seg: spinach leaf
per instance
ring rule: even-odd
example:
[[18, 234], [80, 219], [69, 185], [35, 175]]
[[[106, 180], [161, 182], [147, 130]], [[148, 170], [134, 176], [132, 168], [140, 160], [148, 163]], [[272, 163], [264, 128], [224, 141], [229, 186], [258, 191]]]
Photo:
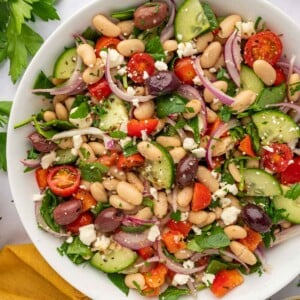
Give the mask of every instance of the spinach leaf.
[[108, 171], [108, 167], [105, 166], [98, 162], [97, 162], [90, 163], [82, 161], [79, 163], [79, 167], [81, 174], [82, 179], [87, 181], [90, 182], [95, 182], [102, 181], [102, 176]]
[[105, 203], [99, 202], [94, 206], [90, 209], [90, 210], [94, 216], [96, 216], [103, 210], [111, 206], [110, 205], [109, 203]]
[[171, 218], [172, 219], [176, 221], [180, 221], [181, 219], [181, 211], [177, 210], [174, 212], [172, 212], [170, 216]]
[[[36, 79], [34, 84], [33, 89], [46, 89], [54, 87], [54, 85], [45, 74], [43, 71], [41, 71]], [[34, 93], [38, 95], [42, 95], [46, 97], [47, 98], [52, 98], [52, 97], [49, 93], [43, 92], [45, 93]]]
[[198, 116], [196, 116], [188, 121], [187, 124], [192, 130], [194, 135], [194, 139], [196, 143], [200, 143], [200, 133], [202, 130], [200, 129], [202, 129], [199, 123], [200, 123]]
[[108, 276], [108, 277], [114, 285], [118, 287], [127, 297], [129, 293], [129, 288], [126, 286], [125, 281], [125, 274], [115, 273], [110, 273], [106, 275]]
[[98, 32], [92, 28], [91, 27], [87, 27], [83, 33], [81, 34], [83, 38], [84, 37], [87, 40], [92, 41], [96, 41], [99, 37], [100, 36]]
[[173, 286], [169, 286], [161, 295], [160, 293], [159, 300], [177, 300], [180, 296], [187, 295], [191, 292], [188, 289], [184, 288], [179, 289], [179, 288]]
[[298, 183], [293, 185], [292, 185], [289, 190], [285, 193], [285, 197], [290, 199], [295, 200], [300, 197], [300, 184]]
[[154, 202], [153, 199], [152, 199], [149, 197], [144, 197], [142, 201], [142, 205], [145, 206], [150, 207], [152, 210], [154, 206]]
[[145, 52], [149, 53], [155, 60], [164, 60], [165, 58], [165, 53], [163, 48], [159, 37], [157, 36], [155, 36], [147, 41], [145, 47]]
[[210, 26], [210, 31], [214, 30], [214, 29], [218, 28], [219, 24], [217, 19], [211, 7], [208, 3], [204, 2], [202, 5], [204, 12], [209, 22]]
[[181, 113], [185, 111], [185, 106], [187, 102], [188, 101], [184, 98], [176, 94], [171, 94], [173, 95], [168, 94], [170, 95], [164, 95], [156, 98], [156, 108], [158, 117], [161, 118], [167, 117], [168, 115], [176, 113]]
[[0, 170], [7, 171], [6, 151], [6, 147], [7, 133], [5, 132], [0, 132]]
[[225, 105], [223, 105], [220, 110], [219, 113], [219, 115], [220, 117], [223, 122], [228, 122], [230, 119], [232, 114], [232, 110], [229, 106]]
[[109, 132], [109, 134], [112, 138], [116, 138], [121, 139], [127, 137], [127, 134], [125, 132], [116, 130], [116, 131]]
[[123, 148], [123, 153], [125, 157], [127, 157], [134, 154], [138, 152], [136, 144], [132, 141], [131, 141], [127, 143], [126, 143]]
[[36, 116], [33, 116], [32, 119], [35, 128], [38, 133], [47, 139], [51, 139], [57, 132], [57, 131], [52, 129], [46, 130], [43, 129], [41, 125], [38, 121]]
[[62, 131], [67, 130], [73, 129], [76, 127], [73, 124], [67, 121], [55, 119], [56, 120], [47, 121], [49, 122], [40, 123], [40, 127], [44, 129], [44, 128], [48, 128], [51, 127], [58, 130]]
[[69, 117], [73, 119], [83, 119], [89, 114], [90, 110], [88, 103], [84, 101], [78, 106], [75, 111], [71, 113]]

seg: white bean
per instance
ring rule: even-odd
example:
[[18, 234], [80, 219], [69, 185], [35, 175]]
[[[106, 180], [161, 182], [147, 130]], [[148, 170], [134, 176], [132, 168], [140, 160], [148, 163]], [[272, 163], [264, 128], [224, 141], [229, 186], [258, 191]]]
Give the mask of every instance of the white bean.
[[107, 193], [106, 192], [102, 183], [98, 182], [93, 182], [90, 186], [90, 191], [92, 195], [98, 202], [102, 202], [104, 203], [108, 201]]
[[111, 195], [109, 199], [109, 203], [114, 207], [118, 209], [127, 210], [132, 210], [136, 207], [135, 206], [129, 203], [120, 197], [121, 196], [115, 195]]
[[56, 103], [55, 108], [55, 113], [57, 117], [57, 119], [67, 121], [68, 119], [68, 112], [66, 108], [63, 104], [59, 102], [60, 103]]
[[109, 191], [115, 191], [119, 182], [120, 181], [114, 178], [107, 178], [105, 179], [104, 179], [102, 183], [105, 189]]
[[233, 163], [229, 163], [228, 165], [228, 169], [230, 173], [236, 182], [241, 182], [242, 176], [241, 178], [241, 174], [239, 170], [235, 164]]
[[225, 235], [226, 234], [230, 240], [242, 239], [246, 237], [247, 235], [247, 231], [242, 227], [238, 225], [230, 225], [224, 228]]
[[94, 49], [90, 44], [85, 43], [77, 46], [76, 51], [78, 55], [82, 58], [84, 64], [90, 67], [94, 66], [94, 65], [96, 62], [96, 55]]
[[154, 211], [154, 215], [158, 218], [162, 218], [167, 214], [168, 208], [168, 202], [166, 194], [163, 192], [159, 192], [158, 195], [157, 199], [154, 199], [154, 205], [153, 209]]
[[87, 143], [83, 143], [80, 147], [79, 151], [78, 152], [80, 159], [89, 162], [95, 162], [97, 158], [96, 157], [93, 150], [92, 149]]
[[232, 241], [229, 246], [232, 252], [238, 257], [245, 263], [249, 265], [253, 265], [256, 264], [257, 260], [256, 257], [247, 247], [240, 243], [236, 241]]
[[193, 99], [187, 103], [185, 107], [186, 107], [186, 112], [183, 113], [183, 117], [186, 119], [191, 119], [197, 115], [201, 110], [201, 102], [199, 100]]
[[144, 186], [142, 182], [135, 174], [136, 173], [131, 172], [127, 172], [127, 178], [128, 182], [132, 184], [142, 193], [144, 190]]
[[156, 142], [165, 147], [180, 147], [181, 145], [181, 140], [179, 136], [159, 136], [158, 138], [157, 136]]
[[134, 185], [124, 181], [120, 181], [117, 186], [117, 192], [120, 197], [125, 200], [129, 203], [133, 205], [139, 205], [142, 203], [143, 197], [142, 193], [137, 189]]
[[94, 152], [95, 155], [98, 156], [102, 155], [106, 153], [106, 150], [103, 144], [99, 142], [90, 142], [88, 143], [90, 147], [91, 147]]
[[[224, 92], [225, 94], [226, 92], [228, 87], [228, 83], [225, 81], [219, 80], [221, 81], [215, 81], [213, 84], [213, 86], [219, 90]], [[205, 102], [209, 103], [213, 102], [216, 97], [206, 88], [205, 87], [203, 94], [203, 95]]]
[[148, 119], [152, 117], [155, 111], [155, 105], [153, 101], [151, 100], [139, 104], [139, 106], [135, 108], [133, 113], [135, 118], [139, 120], [143, 120]]
[[231, 136], [228, 136], [221, 138], [216, 141], [212, 150], [212, 155], [213, 157], [220, 156], [226, 153], [234, 147], [235, 143], [235, 142]]
[[189, 205], [192, 199], [193, 195], [193, 188], [192, 186], [189, 186], [185, 187], [178, 192], [177, 199], [177, 204], [181, 206], [185, 207]]
[[208, 212], [201, 210], [203, 211], [196, 211], [198, 212], [191, 211], [189, 214], [188, 221], [195, 225], [202, 226], [206, 221], [208, 217]]
[[82, 78], [85, 83], [90, 84], [96, 83], [98, 81], [103, 77], [104, 73], [104, 65], [101, 59], [97, 57], [96, 62], [93, 66], [89, 67], [88, 67], [83, 71]]
[[149, 142], [143, 141], [137, 145], [138, 152], [147, 159], [151, 161], [158, 161], [162, 159], [162, 154], [160, 150], [155, 146]]
[[111, 166], [113, 167], [110, 167], [109, 171], [109, 175], [113, 176], [114, 177], [119, 180], [124, 181], [126, 181], [126, 173], [122, 170], [119, 169], [115, 166]]
[[251, 90], [244, 90], [240, 92], [235, 96], [235, 99], [234, 103], [229, 106], [233, 109], [232, 110], [238, 113], [245, 111], [251, 104], [253, 104], [256, 99], [257, 95], [256, 93]]
[[165, 51], [172, 52], [177, 50], [178, 48], [178, 44], [176, 40], [166, 40], [163, 44], [163, 48]]
[[196, 43], [196, 47], [198, 51], [198, 52], [202, 53], [207, 47], [209, 43], [213, 41], [214, 37], [212, 33], [213, 32], [209, 32], [205, 34], [198, 37]]
[[131, 20], [124, 20], [126, 21], [122, 21], [118, 23], [117, 22], [117, 26], [120, 28], [121, 34], [125, 37], [127, 37], [131, 35], [133, 31], [134, 27], [134, 22]]
[[143, 42], [141, 40], [137, 39], [127, 39], [129, 40], [124, 40], [118, 43], [117, 48], [120, 54], [126, 57], [129, 57], [136, 53], [140, 53], [145, 51], [145, 46]]
[[219, 24], [220, 30], [217, 35], [221, 38], [228, 38], [233, 32], [235, 28], [237, 22], [241, 22], [242, 21], [241, 16], [237, 15], [229, 15]]
[[288, 98], [290, 102], [293, 102], [298, 100], [300, 96], [300, 91], [293, 91], [296, 87], [296, 86], [300, 84], [300, 75], [296, 73], [292, 73], [288, 81]]
[[150, 220], [153, 216], [153, 214], [150, 207], [145, 207], [143, 208], [136, 213], [135, 217], [139, 219], [146, 220]]
[[219, 188], [219, 183], [218, 181], [211, 173], [207, 168], [203, 166], [199, 166], [197, 170], [197, 177], [198, 181], [207, 186], [209, 190], [213, 193], [217, 191]]
[[215, 41], [211, 43], [210, 43], [206, 49], [204, 51], [200, 58], [200, 63], [203, 68], [210, 68], [214, 66], [219, 58], [222, 52], [222, 46], [219, 41]]
[[181, 147], [176, 147], [172, 149], [171, 149], [169, 153], [170, 153], [171, 157], [172, 157], [175, 164], [177, 164], [184, 156], [185, 158], [186, 153], [185, 149]]
[[95, 28], [101, 33], [105, 36], [110, 37], [116, 37], [120, 35], [121, 33], [121, 29], [116, 25], [106, 18], [105, 16], [98, 14], [93, 18], [92, 22]]
[[265, 84], [265, 85], [269, 86], [273, 85], [276, 79], [276, 72], [272, 65], [267, 62], [268, 61], [262, 60], [255, 60], [253, 64], [253, 69], [256, 74]]
[[45, 111], [43, 114], [43, 118], [45, 122], [50, 122], [48, 121], [56, 120], [56, 116], [55, 112], [51, 111]]
[[125, 276], [125, 283], [128, 288], [142, 290], [145, 288], [145, 280], [144, 276], [140, 273], [136, 273], [132, 274], [129, 274]]

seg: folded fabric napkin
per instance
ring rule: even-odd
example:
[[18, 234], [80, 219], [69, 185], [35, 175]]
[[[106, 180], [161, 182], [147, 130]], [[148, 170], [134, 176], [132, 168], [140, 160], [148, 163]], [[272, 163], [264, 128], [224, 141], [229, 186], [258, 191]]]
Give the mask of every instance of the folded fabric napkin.
[[3, 300], [71, 300], [87, 300], [90, 299], [81, 293], [69, 284], [53, 270], [39, 253], [33, 244], [23, 244], [21, 245], [6, 245], [0, 252], [0, 299]]

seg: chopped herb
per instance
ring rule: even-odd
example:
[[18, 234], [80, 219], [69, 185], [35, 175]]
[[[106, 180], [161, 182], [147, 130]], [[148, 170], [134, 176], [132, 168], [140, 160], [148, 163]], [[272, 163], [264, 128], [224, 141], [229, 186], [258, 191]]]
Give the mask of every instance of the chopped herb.
[[181, 113], [185, 111], [185, 108], [187, 101], [186, 99], [176, 94], [170, 94], [166, 95], [160, 96], [156, 98], [156, 108], [158, 117], [161, 118], [167, 117], [168, 115], [176, 113]]
[[131, 142], [126, 143], [123, 148], [123, 153], [125, 157], [131, 156], [132, 155], [136, 153], [138, 153], [137, 147], [136, 144], [135, 145], [133, 141], [129, 141]]
[[189, 295], [190, 291], [186, 288], [178, 288], [173, 286], [169, 286], [163, 293], [159, 295], [159, 300], [176, 300], [181, 296], [185, 295]]
[[79, 165], [79, 167], [81, 174], [82, 179], [87, 181], [90, 182], [101, 182], [103, 174], [104, 174], [108, 171], [108, 167], [105, 166], [98, 162], [89, 163], [82, 161], [81, 161]]
[[152, 199], [149, 197], [144, 197], [142, 201], [142, 205], [145, 206], [150, 207], [152, 209], [154, 207], [154, 203], [153, 199]]
[[222, 121], [224, 122], [228, 122], [230, 119], [232, 114], [232, 110], [229, 106], [223, 105], [220, 110], [219, 113], [219, 115]]
[[84, 102], [81, 103], [74, 112], [71, 113], [69, 117], [73, 119], [84, 119], [89, 114], [90, 110], [88, 103], [84, 101]]
[[212, 31], [219, 27], [219, 24], [215, 14], [211, 7], [208, 3], [204, 2], [202, 5], [205, 15], [207, 18], [209, 22], [210, 26], [209, 30]]
[[165, 58], [165, 53], [163, 48], [159, 37], [157, 36], [155, 36], [147, 41], [145, 47], [145, 52], [150, 54], [155, 60], [164, 60]]
[[127, 137], [127, 134], [125, 132], [119, 131], [111, 131], [113, 132], [109, 132], [109, 134], [112, 138], [116, 138], [121, 139]]
[[172, 219], [176, 221], [180, 221], [181, 219], [181, 212], [178, 210], [175, 211], [177, 212], [172, 212], [170, 216], [171, 218]]
[[292, 185], [289, 190], [285, 193], [285, 197], [290, 199], [295, 200], [300, 197], [300, 183], [295, 183], [297, 184]]
[[125, 281], [125, 274], [115, 273], [108, 273], [107, 275], [108, 277], [114, 285], [118, 287], [127, 297], [129, 293], [129, 288], [126, 286]]

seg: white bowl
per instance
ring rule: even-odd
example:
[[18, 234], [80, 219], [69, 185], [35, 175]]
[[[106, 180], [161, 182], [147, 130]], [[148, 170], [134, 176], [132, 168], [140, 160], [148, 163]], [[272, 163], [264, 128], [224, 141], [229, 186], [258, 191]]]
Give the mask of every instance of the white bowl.
[[[61, 241], [44, 232], [37, 227], [34, 212], [34, 204], [32, 200], [33, 195], [39, 193], [34, 177], [34, 173], [23, 173], [23, 166], [19, 161], [25, 157], [28, 144], [26, 137], [32, 130], [31, 126], [26, 126], [17, 130], [13, 130], [13, 125], [27, 118], [41, 109], [40, 97], [34, 95], [30, 92], [35, 79], [41, 68], [46, 74], [50, 74], [55, 59], [65, 46], [72, 43], [72, 35], [83, 31], [91, 22], [92, 17], [99, 12], [108, 13], [118, 9], [134, 6], [143, 2], [139, 0], [115, 1], [99, 0], [85, 7], [69, 19], [50, 36], [33, 59], [22, 79], [13, 104], [8, 131], [7, 151], [9, 180], [15, 204], [22, 222], [28, 234], [39, 251], [53, 268], [72, 285], [88, 296], [95, 300], [103, 299], [105, 294], [106, 299], [128, 299], [135, 300], [142, 298], [136, 293], [131, 292], [128, 298], [123, 294], [107, 279], [105, 275], [88, 265], [76, 266], [67, 258], [59, 255], [56, 248], [60, 246]], [[300, 239], [294, 239], [267, 252], [268, 263], [272, 266], [271, 272], [263, 274], [260, 278], [257, 274], [245, 277], [245, 282], [222, 299], [226, 300], [231, 299], [255, 300], [267, 298], [282, 288], [297, 275], [300, 269], [300, 257], [296, 250], [300, 248]], [[262, 0], [229, 0], [225, 1], [215, 0], [205, 0], [213, 6], [214, 10], [220, 14], [231, 13], [241, 14], [244, 18], [254, 20], [260, 15], [267, 23], [269, 28], [282, 35], [282, 39], [284, 46], [284, 52], [289, 58], [293, 54], [298, 54], [296, 63], [300, 64], [299, 42], [300, 30], [287, 16], [267, 2]], [[214, 298], [210, 291], [201, 291], [197, 298], [209, 300]]]

